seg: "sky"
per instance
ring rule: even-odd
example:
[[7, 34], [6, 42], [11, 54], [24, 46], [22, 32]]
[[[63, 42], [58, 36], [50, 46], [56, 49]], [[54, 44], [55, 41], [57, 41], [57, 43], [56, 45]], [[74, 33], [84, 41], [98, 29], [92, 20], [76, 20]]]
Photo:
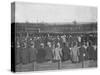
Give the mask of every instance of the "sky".
[[36, 22], [42, 22], [53, 23], [57, 23], [72, 22], [74, 21], [79, 22], [96, 22], [97, 20], [97, 8], [95, 7], [79, 6], [71, 5], [66, 5], [50, 4], [46, 4], [40, 3], [42, 4], [38, 3], [40, 4], [36, 3], [30, 3], [20, 2], [16, 2], [15, 11], [15, 22], [33, 22], [31, 23]]

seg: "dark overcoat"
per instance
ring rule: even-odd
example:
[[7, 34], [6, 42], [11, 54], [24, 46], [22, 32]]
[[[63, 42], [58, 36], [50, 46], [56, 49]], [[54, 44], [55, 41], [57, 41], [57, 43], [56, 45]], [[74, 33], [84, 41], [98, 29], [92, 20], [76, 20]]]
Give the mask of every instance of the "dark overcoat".
[[35, 48], [30, 47], [28, 50], [29, 52], [29, 61], [32, 62], [36, 61], [37, 49]]

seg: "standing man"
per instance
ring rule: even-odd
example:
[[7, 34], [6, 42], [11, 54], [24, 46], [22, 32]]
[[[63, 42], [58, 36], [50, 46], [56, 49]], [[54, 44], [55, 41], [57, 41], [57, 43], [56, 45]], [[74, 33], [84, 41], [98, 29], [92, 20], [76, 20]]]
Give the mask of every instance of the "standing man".
[[44, 62], [46, 54], [44, 46], [44, 43], [41, 43], [39, 48], [38, 49], [37, 58], [37, 62]]
[[50, 63], [52, 62], [53, 55], [52, 51], [51, 42], [47, 42], [47, 46], [45, 48], [46, 55], [45, 59]]
[[31, 45], [29, 49], [28, 48], [29, 52], [29, 55], [30, 63], [32, 63], [33, 71], [35, 70], [36, 58], [37, 53], [37, 49], [35, 48], [34, 43], [31, 43]]
[[54, 53], [55, 53], [55, 55], [54, 59], [57, 60], [61, 61], [62, 52], [62, 48], [60, 48], [60, 43], [57, 43]]
[[89, 42], [89, 46], [87, 48], [88, 58], [89, 60], [93, 60], [94, 54], [94, 49], [91, 42]]
[[16, 58], [16, 65], [21, 63], [21, 47], [19, 41], [17, 41], [16, 50], [15, 48], [16, 54], [15, 53]]
[[70, 50], [68, 46], [68, 43], [64, 44], [66, 43], [63, 43], [62, 52], [62, 60], [65, 61], [70, 59]]
[[76, 42], [73, 42], [73, 47], [71, 49], [72, 61], [73, 63], [77, 63], [79, 60], [78, 56], [79, 52], [79, 49]]
[[57, 61], [58, 61], [58, 69], [62, 68], [61, 67], [61, 62], [62, 52], [62, 48], [60, 48], [60, 43], [58, 42], [55, 49], [54, 53], [55, 53], [54, 59]]
[[79, 62], [83, 62], [84, 60], [85, 55], [86, 57], [86, 51], [84, 45], [85, 44], [81, 44], [81, 47], [79, 49]]
[[25, 64], [29, 63], [28, 52], [27, 47], [27, 43], [24, 41], [23, 40], [22, 44], [21, 57], [22, 63]]

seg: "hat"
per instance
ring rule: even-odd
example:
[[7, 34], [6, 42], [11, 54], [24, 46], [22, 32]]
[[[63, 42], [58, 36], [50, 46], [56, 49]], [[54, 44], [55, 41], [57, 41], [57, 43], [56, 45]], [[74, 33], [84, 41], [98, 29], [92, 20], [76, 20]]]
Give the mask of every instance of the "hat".
[[60, 47], [60, 43], [58, 41], [57, 46]]
[[47, 42], [47, 45], [51, 45], [51, 42]]
[[44, 44], [42, 43], [39, 44], [42, 46], [44, 46]]

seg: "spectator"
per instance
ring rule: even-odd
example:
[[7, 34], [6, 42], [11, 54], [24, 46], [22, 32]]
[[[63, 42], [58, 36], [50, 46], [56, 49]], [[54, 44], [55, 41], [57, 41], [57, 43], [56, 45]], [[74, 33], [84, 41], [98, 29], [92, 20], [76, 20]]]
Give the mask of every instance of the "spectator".
[[70, 59], [70, 50], [68, 46], [68, 43], [67, 46], [64, 42], [63, 44], [62, 51], [62, 60], [65, 61]]
[[73, 44], [73, 48], [72, 46], [71, 51], [72, 63], [76, 63], [79, 62], [78, 53], [79, 53], [79, 49], [75, 41]]

